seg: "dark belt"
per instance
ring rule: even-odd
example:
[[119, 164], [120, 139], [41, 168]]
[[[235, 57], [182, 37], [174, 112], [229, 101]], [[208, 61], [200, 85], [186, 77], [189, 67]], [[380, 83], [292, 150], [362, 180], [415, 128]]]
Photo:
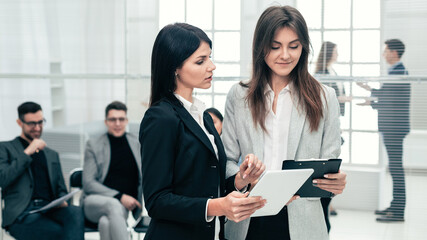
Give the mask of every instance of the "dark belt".
[[34, 206], [43, 206], [48, 204], [49, 202], [49, 201], [42, 199], [34, 199], [32, 200], [31, 201], [31, 205]]

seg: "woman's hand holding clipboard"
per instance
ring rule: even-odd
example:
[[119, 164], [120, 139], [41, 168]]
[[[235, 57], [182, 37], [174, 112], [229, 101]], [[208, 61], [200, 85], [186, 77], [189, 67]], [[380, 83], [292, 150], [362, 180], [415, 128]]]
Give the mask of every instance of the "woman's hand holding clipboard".
[[287, 160], [283, 161], [282, 168], [283, 170], [290, 169], [305, 169], [310, 168], [314, 170], [313, 174], [303, 185], [298, 191], [297, 194], [301, 197], [331, 197], [338, 194], [342, 193], [345, 187], [346, 183], [346, 173], [339, 170], [342, 160], [340, 159], [309, 159], [307, 160]]

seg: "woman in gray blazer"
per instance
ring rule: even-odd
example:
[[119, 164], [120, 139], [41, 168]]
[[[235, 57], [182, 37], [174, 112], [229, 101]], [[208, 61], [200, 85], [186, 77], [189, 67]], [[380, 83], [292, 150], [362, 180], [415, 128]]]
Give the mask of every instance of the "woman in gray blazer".
[[[267, 171], [281, 169], [282, 161], [286, 159], [337, 158], [340, 154], [340, 139], [339, 106], [334, 90], [321, 84], [308, 73], [309, 38], [307, 26], [301, 14], [295, 8], [274, 6], [265, 10], [258, 21], [255, 31], [253, 43], [253, 58], [251, 78], [246, 82], [241, 82], [232, 87], [227, 97], [222, 137], [227, 157], [227, 177], [239, 172], [238, 163], [240, 157], [253, 152], [266, 166]], [[235, 240], [246, 239], [328, 239], [328, 237], [320, 200], [303, 198], [295, 200], [281, 211], [278, 215], [269, 217], [259, 217], [238, 223], [228, 221], [226, 228], [226, 238]], [[341, 194], [345, 186], [346, 173], [341, 172], [336, 174], [330, 174], [324, 179], [315, 180], [318, 187], [336, 194]]]

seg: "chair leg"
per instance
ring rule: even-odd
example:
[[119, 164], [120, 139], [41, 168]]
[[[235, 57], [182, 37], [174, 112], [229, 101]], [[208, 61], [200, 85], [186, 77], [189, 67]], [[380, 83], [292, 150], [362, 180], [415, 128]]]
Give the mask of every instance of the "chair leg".
[[133, 228], [129, 227], [127, 229], [129, 235], [129, 239], [133, 240], [131, 239], [133, 239], [132, 229]]

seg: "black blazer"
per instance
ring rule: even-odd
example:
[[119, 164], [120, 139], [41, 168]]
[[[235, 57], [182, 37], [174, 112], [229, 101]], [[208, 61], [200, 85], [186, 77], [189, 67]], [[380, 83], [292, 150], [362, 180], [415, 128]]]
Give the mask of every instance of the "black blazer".
[[[410, 131], [410, 101], [411, 87], [410, 83], [384, 83], [380, 89], [372, 89], [371, 95], [379, 99], [375, 102], [371, 103], [372, 108], [378, 110], [378, 130], [383, 133], [388, 134], [397, 134], [395, 133], [405, 134]], [[389, 71], [389, 75], [407, 75], [408, 73], [402, 62]]]
[[[2, 189], [2, 196], [4, 200], [3, 220], [2, 227], [12, 224], [16, 219], [25, 209], [28, 205], [31, 199], [33, 192], [33, 179], [30, 167], [32, 160], [32, 158], [24, 153], [24, 149], [18, 137], [14, 139], [14, 140], [0, 143], [0, 186]], [[42, 150], [45, 153], [51, 189], [54, 197], [57, 198], [67, 194], [67, 190], [65, 184], [59, 159], [58, 153], [46, 147]]]
[[[214, 228], [215, 220], [206, 223], [205, 216], [207, 199], [221, 197], [234, 189], [234, 177], [225, 180], [226, 155], [220, 138], [214, 126], [212, 119], [209, 114], [204, 113], [204, 125], [209, 132], [214, 135], [218, 151], [219, 161], [217, 158], [209, 139], [198, 124], [183, 106], [179, 102], [173, 103], [165, 99], [148, 109], [141, 123], [140, 132], [143, 194], [148, 213], [152, 219], [148, 230], [144, 239], [198, 239], [214, 239]], [[224, 217], [220, 217], [221, 236], [223, 238]]]

